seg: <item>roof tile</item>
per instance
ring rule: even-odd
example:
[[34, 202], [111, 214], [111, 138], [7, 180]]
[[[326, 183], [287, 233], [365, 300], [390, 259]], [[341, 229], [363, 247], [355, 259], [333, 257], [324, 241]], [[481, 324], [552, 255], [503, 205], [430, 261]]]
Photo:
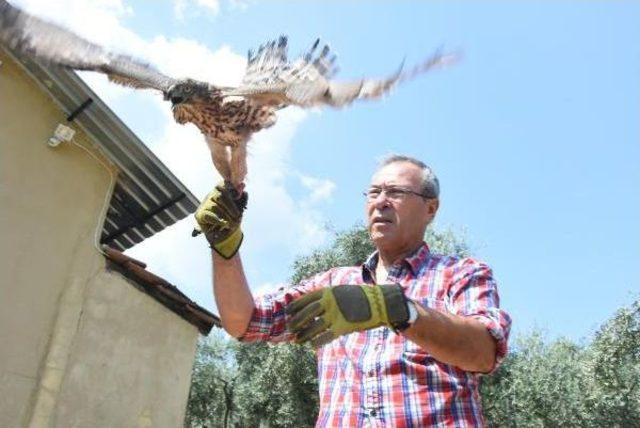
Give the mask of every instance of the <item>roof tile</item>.
[[117, 250], [104, 245], [103, 249], [109, 262], [108, 266], [118, 271], [134, 282], [148, 294], [172, 311], [190, 323], [197, 327], [202, 334], [207, 335], [214, 325], [221, 328], [220, 318], [197, 304], [181, 292], [178, 288], [162, 278], [146, 270], [146, 264], [128, 256]]

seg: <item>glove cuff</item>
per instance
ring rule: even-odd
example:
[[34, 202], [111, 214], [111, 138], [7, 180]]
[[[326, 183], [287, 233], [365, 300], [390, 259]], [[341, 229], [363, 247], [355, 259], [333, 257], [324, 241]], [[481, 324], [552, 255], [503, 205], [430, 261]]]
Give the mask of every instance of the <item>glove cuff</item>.
[[401, 286], [397, 284], [391, 285], [379, 285], [384, 299], [387, 315], [389, 325], [396, 331], [402, 331], [409, 326], [410, 313], [409, 312], [408, 301], [403, 291]]
[[210, 247], [217, 252], [220, 256], [226, 259], [230, 259], [237, 253], [242, 242], [244, 237], [243, 233], [239, 226], [235, 231], [230, 234], [227, 238], [220, 242]]

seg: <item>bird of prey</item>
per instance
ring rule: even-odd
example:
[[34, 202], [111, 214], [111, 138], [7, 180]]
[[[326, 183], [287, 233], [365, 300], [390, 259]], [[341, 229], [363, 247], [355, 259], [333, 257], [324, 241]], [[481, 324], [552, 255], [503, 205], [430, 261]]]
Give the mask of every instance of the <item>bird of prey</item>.
[[343, 107], [359, 99], [375, 99], [386, 93], [396, 85], [435, 67], [451, 63], [456, 55], [446, 55], [438, 51], [422, 63], [407, 71], [399, 70], [386, 78], [378, 79], [365, 78], [351, 81], [337, 81], [332, 79], [337, 71], [336, 58], [327, 45], [320, 45], [319, 39], [300, 57], [291, 62], [287, 56], [288, 44], [285, 36], [262, 45], [255, 51], [249, 50], [244, 78], [238, 87], [223, 87], [192, 79], [177, 79], [164, 75], [151, 65], [130, 56], [111, 52], [57, 25], [28, 14], [4, 0], [0, 0], [0, 42], [13, 50], [32, 56], [45, 63], [81, 70], [89, 70], [106, 74], [112, 82], [135, 88], [159, 90], [171, 104], [174, 118], [180, 124], [193, 123], [203, 134], [210, 150], [214, 165], [223, 178], [237, 190], [242, 191], [247, 171], [247, 145], [253, 133], [271, 126], [276, 122], [276, 111], [289, 105], [304, 107], [322, 106]]

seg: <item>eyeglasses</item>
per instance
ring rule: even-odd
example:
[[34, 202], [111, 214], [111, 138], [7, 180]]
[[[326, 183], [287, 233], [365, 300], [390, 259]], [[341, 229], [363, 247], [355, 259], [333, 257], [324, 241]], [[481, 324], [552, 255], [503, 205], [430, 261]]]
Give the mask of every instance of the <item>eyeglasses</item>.
[[398, 201], [403, 199], [408, 195], [415, 195], [429, 200], [432, 196], [423, 194], [406, 188], [400, 187], [371, 187], [366, 191], [362, 193], [366, 198], [369, 203], [377, 199], [380, 195], [384, 193], [389, 200]]

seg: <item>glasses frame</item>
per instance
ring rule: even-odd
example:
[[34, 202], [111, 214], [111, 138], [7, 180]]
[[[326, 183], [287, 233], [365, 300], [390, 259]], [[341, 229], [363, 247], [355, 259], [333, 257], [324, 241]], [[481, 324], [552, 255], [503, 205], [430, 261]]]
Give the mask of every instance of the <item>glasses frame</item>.
[[[368, 202], [372, 202], [376, 200], [380, 195], [384, 194], [387, 197], [385, 198], [396, 201], [402, 200], [406, 196], [410, 194], [413, 195], [418, 196], [424, 199], [432, 199], [435, 197], [414, 191], [410, 189], [400, 186], [394, 186], [388, 187], [384, 187], [372, 187], [361, 193], [365, 196], [365, 197]], [[394, 197], [389, 195], [389, 191], [397, 192], [398, 196]], [[370, 194], [372, 190], [379, 190], [378, 194], [374, 196]]]

